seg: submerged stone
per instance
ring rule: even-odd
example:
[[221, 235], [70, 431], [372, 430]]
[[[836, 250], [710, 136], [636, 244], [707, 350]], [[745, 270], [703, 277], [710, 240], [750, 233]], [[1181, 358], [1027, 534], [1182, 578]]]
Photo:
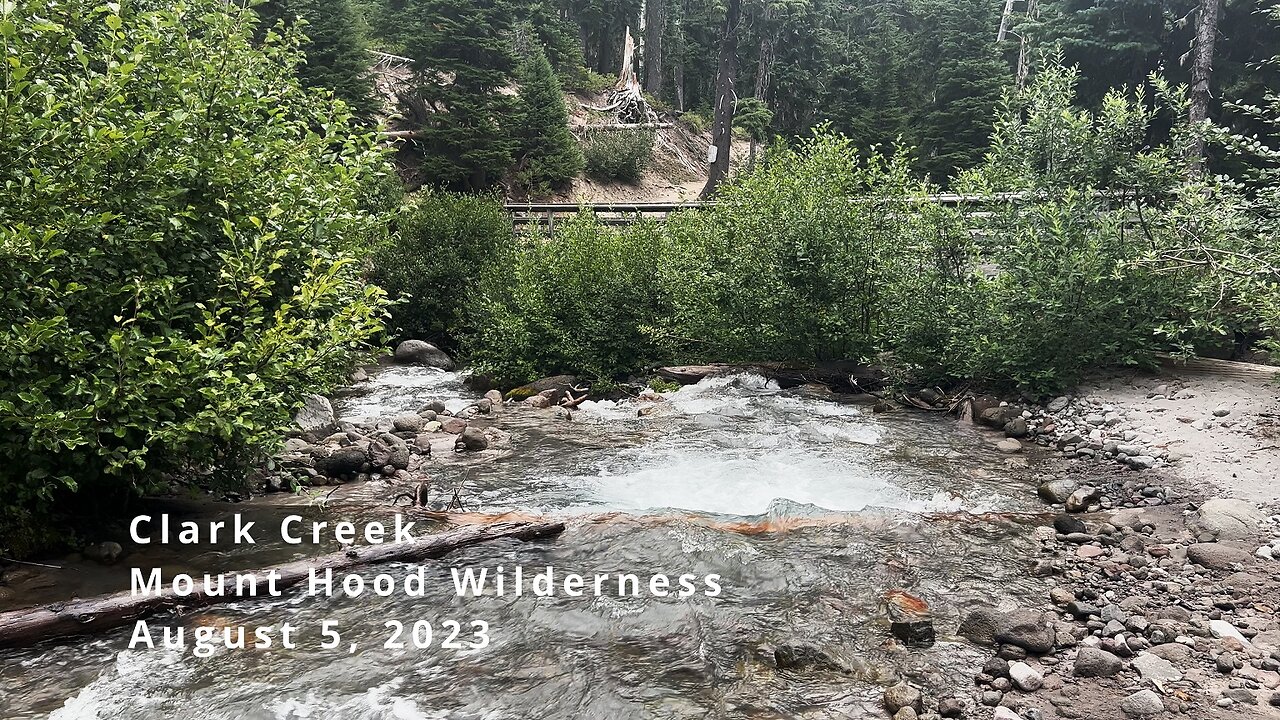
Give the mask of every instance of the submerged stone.
[[935, 633], [932, 620], [932, 614], [926, 601], [902, 590], [890, 590], [885, 597], [889, 617], [891, 633], [908, 647], [929, 647], [935, 642]]

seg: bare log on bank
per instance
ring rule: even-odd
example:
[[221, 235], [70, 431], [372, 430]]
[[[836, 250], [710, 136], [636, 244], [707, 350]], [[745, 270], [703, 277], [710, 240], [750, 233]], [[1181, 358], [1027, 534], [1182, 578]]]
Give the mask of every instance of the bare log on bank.
[[439, 558], [454, 550], [502, 538], [530, 540], [558, 535], [565, 528], [561, 522], [502, 522], [487, 525], [473, 525], [400, 543], [364, 546], [288, 563], [277, 568], [223, 574], [225, 592], [216, 596], [205, 594], [202, 583], [196, 583], [196, 590], [189, 595], [177, 596], [170, 590], [154, 595], [134, 595], [128, 592], [51, 604], [0, 613], [0, 647], [21, 647], [47, 640], [113, 629], [160, 612], [187, 611], [249, 596], [234, 578], [252, 573], [262, 580], [273, 570], [277, 573], [275, 587], [281, 590], [309, 579], [311, 571], [341, 571], [367, 565], [391, 562], [408, 562]]

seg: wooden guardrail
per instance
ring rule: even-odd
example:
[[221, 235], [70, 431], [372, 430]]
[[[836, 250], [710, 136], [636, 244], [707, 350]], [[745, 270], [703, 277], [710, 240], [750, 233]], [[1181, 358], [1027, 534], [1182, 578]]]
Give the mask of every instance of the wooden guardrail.
[[[602, 202], [568, 203], [507, 202], [504, 206], [516, 226], [538, 225], [553, 232], [557, 217], [575, 215], [581, 212], [592, 212], [602, 224], [622, 225], [631, 223], [641, 218], [663, 219], [671, 213], [686, 210], [711, 207], [715, 205], [715, 201], [689, 201], [685, 202]], [[1022, 193], [1003, 193], [988, 195], [969, 195], [945, 193], [908, 198], [909, 201], [953, 206], [968, 205], [981, 205], [1018, 200], [1026, 196]], [[870, 202], [876, 198], [866, 198]]]

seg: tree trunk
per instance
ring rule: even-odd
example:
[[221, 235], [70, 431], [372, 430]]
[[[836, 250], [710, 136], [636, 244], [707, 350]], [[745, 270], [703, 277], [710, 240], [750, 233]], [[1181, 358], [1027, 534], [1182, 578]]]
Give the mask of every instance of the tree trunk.
[[[1208, 110], [1211, 97], [1210, 84], [1221, 0], [1200, 0], [1197, 16], [1191, 73], [1192, 77], [1188, 118], [1190, 125], [1195, 126], [1204, 122], [1208, 117]], [[1204, 154], [1204, 140], [1197, 133], [1188, 149], [1188, 156], [1191, 163], [1190, 171], [1193, 176], [1198, 176], [1202, 170]]]
[[757, 71], [755, 81], [754, 96], [766, 104], [770, 101], [767, 96], [770, 84], [772, 66], [774, 61], [773, 31], [771, 25], [773, 15], [771, 2], [766, 2], [764, 7], [758, 57]]
[[[188, 610], [237, 599], [240, 589], [233, 576], [247, 573], [225, 573], [227, 593], [217, 596], [205, 595], [202, 583], [196, 582], [197, 592], [179, 597], [166, 590], [159, 595], [133, 595], [127, 592], [0, 613], [0, 647], [20, 647], [55, 638], [78, 635], [115, 628], [159, 612]], [[527, 540], [556, 535], [564, 530], [563, 523], [519, 523], [504, 522], [488, 525], [476, 525], [438, 534], [419, 537], [408, 542], [365, 546], [298, 561], [275, 568], [277, 589], [287, 588], [307, 580], [312, 570], [345, 570], [365, 565], [395, 561], [418, 561], [440, 557], [456, 549], [503, 537]], [[269, 568], [250, 572], [265, 581]]]
[[675, 96], [675, 110], [682, 112], [685, 110], [684, 93], [684, 64], [683, 59], [679, 59], [675, 65], [673, 71], [673, 77]]
[[712, 133], [712, 146], [716, 148], [714, 160], [710, 163], [708, 179], [700, 194], [701, 200], [712, 197], [718, 185], [728, 174], [735, 97], [734, 87], [737, 64], [736, 52], [741, 0], [728, 0], [728, 4], [719, 53]]
[[643, 58], [644, 70], [644, 90], [656, 98], [661, 98], [663, 82], [663, 37], [665, 29], [665, 0], [645, 0], [645, 17]]
[[997, 42], [1002, 42], [1005, 40], [1016, 0], [1006, 0], [998, 31]]
[[[1025, 87], [1025, 83], [1030, 71], [1031, 53], [1031, 39], [1025, 31], [1020, 37], [1018, 61], [1015, 80], [1016, 88], [1020, 91]], [[1038, 16], [1038, 0], [1028, 0], [1027, 10], [1026, 14], [1028, 19], [1035, 20]]]

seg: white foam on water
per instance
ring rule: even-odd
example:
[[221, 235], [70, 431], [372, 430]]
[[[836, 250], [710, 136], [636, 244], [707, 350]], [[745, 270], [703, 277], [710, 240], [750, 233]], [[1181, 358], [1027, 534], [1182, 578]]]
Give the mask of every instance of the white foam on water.
[[772, 449], [766, 452], [725, 450], [706, 448], [657, 448], [650, 446], [641, 449], [627, 467], [603, 472], [594, 477], [578, 478], [591, 497], [611, 509], [634, 511], [672, 509], [733, 515], [756, 515], [764, 513], [779, 498], [810, 504], [832, 511], [858, 511], [870, 506], [918, 510], [923, 504], [868, 467], [855, 465], [845, 459], [828, 458], [799, 449]]
[[431, 400], [441, 400], [451, 412], [457, 412], [475, 402], [472, 394], [463, 386], [461, 374], [423, 366], [386, 366], [373, 372], [369, 381], [358, 387], [360, 393], [340, 400], [337, 407], [339, 419], [350, 422], [368, 422], [400, 412], [416, 411]]
[[[115, 662], [49, 716], [50, 720], [107, 720], [123, 716], [126, 711], [136, 711], [141, 708], [159, 706], [169, 701], [165, 689], [186, 684], [195, 671], [190, 664], [183, 665], [181, 652], [153, 650], [127, 651], [118, 652]], [[160, 710], [156, 715], [163, 716], [168, 714]]]

